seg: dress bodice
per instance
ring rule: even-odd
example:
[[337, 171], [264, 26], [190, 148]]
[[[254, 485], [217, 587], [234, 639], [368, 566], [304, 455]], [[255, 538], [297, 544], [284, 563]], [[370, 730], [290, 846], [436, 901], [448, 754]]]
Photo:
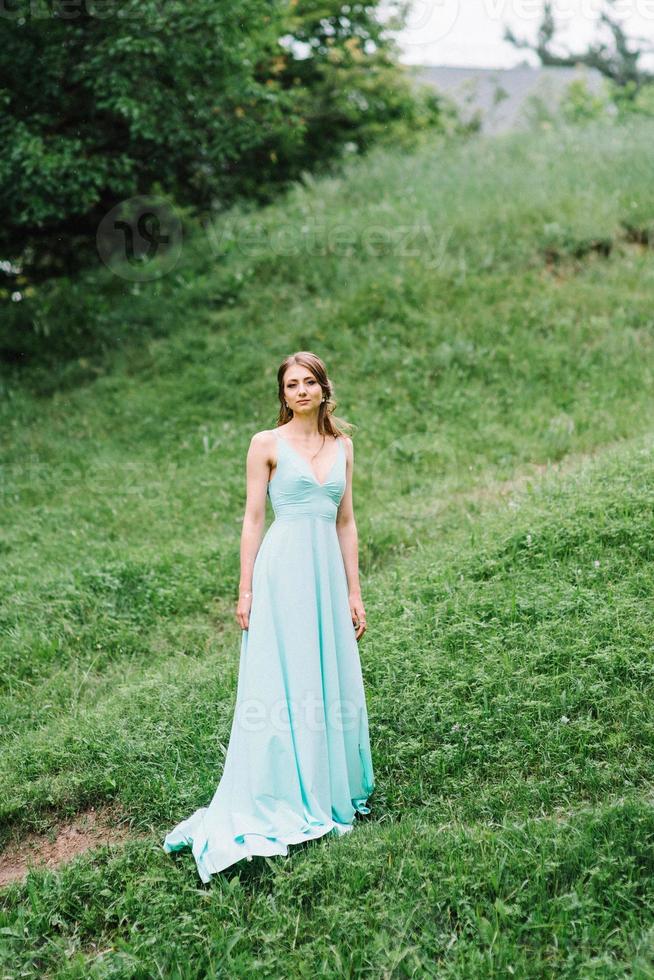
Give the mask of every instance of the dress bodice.
[[317, 480], [309, 462], [293, 448], [289, 441], [275, 432], [277, 439], [277, 464], [274, 476], [269, 482], [267, 491], [271, 501], [276, 519], [284, 519], [309, 516], [335, 521], [338, 508], [346, 486], [346, 455], [342, 437], [337, 438], [338, 449], [336, 458], [323, 484]]

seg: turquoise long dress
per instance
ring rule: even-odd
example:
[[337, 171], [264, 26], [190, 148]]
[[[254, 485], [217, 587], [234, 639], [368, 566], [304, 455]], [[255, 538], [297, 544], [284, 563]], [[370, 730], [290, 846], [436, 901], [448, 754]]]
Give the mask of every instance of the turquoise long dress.
[[366, 802], [374, 787], [367, 712], [358, 647], [349, 606], [346, 573], [334, 520], [346, 486], [346, 456], [343, 438], [338, 439], [337, 456], [323, 485], [317, 479], [309, 462], [276, 430], [278, 456], [276, 470], [267, 490], [276, 516], [262, 539], [253, 567], [252, 598], [248, 629], [242, 632], [236, 703], [223, 773], [209, 807], [201, 807], [166, 835], [163, 846], [168, 853], [190, 846], [202, 881], [244, 858], [251, 860], [253, 855], [288, 855], [288, 846], [331, 833], [337, 837], [352, 830], [356, 812], [370, 813]]

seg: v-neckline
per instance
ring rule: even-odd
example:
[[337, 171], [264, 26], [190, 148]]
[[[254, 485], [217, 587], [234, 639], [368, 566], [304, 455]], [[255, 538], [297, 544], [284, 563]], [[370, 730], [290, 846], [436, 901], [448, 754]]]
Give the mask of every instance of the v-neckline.
[[327, 474], [323, 483], [318, 480], [312, 467], [308, 460], [297, 451], [287, 439], [276, 432], [277, 438], [287, 445], [298, 458], [303, 461], [308, 471], [309, 471], [317, 486], [321, 487], [325, 487], [340, 457], [341, 448], [340, 445], [340, 437], [336, 437], [337, 449], [335, 458]]

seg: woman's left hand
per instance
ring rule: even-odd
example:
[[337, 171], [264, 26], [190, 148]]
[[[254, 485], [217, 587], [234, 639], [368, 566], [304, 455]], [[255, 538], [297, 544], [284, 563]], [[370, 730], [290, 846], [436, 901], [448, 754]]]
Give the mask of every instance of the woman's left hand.
[[360, 594], [350, 594], [349, 600], [353, 625], [355, 629], [355, 634], [357, 643], [366, 630], [366, 614]]

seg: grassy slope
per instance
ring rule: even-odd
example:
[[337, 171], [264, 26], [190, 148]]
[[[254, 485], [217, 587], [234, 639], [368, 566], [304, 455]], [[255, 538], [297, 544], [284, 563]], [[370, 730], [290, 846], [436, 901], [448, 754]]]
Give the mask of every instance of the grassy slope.
[[[259, 213], [230, 215], [235, 237], [226, 253], [205, 229], [186, 242], [181, 268], [158, 284], [125, 287], [124, 320], [160, 323], [159, 335], [88, 366], [88, 381], [43, 399], [10, 382], [5, 400], [3, 502], [10, 521], [2, 540], [0, 820], [4, 839], [99, 801], [116, 798], [153, 840], [82, 857], [56, 875], [34, 871], [27, 886], [7, 889], [0, 921], [7, 963], [64, 976], [216, 975], [315, 975], [316, 970], [381, 975], [543, 975], [651, 976], [653, 961], [652, 660], [652, 251], [626, 242], [623, 225], [653, 221], [652, 126], [625, 134], [595, 130], [426, 147], [411, 157], [381, 151]], [[243, 460], [251, 432], [275, 424], [275, 368], [286, 352], [313, 348], [326, 358], [343, 415], [357, 424], [355, 494], [369, 631], [361, 644], [377, 781], [371, 816], [347, 839], [292, 848], [288, 859], [233, 869], [202, 893], [189, 851], [174, 860], [159, 848], [164, 831], [210, 796], [220, 775], [233, 704], [240, 633], [233, 616], [244, 487]], [[258, 227], [263, 236], [283, 232], [298, 254], [246, 247], [243, 232]], [[317, 255], [326, 228], [351, 229], [353, 255]], [[376, 255], [365, 236], [380, 228], [401, 236]], [[609, 258], [593, 249], [593, 242], [612, 244]]]

